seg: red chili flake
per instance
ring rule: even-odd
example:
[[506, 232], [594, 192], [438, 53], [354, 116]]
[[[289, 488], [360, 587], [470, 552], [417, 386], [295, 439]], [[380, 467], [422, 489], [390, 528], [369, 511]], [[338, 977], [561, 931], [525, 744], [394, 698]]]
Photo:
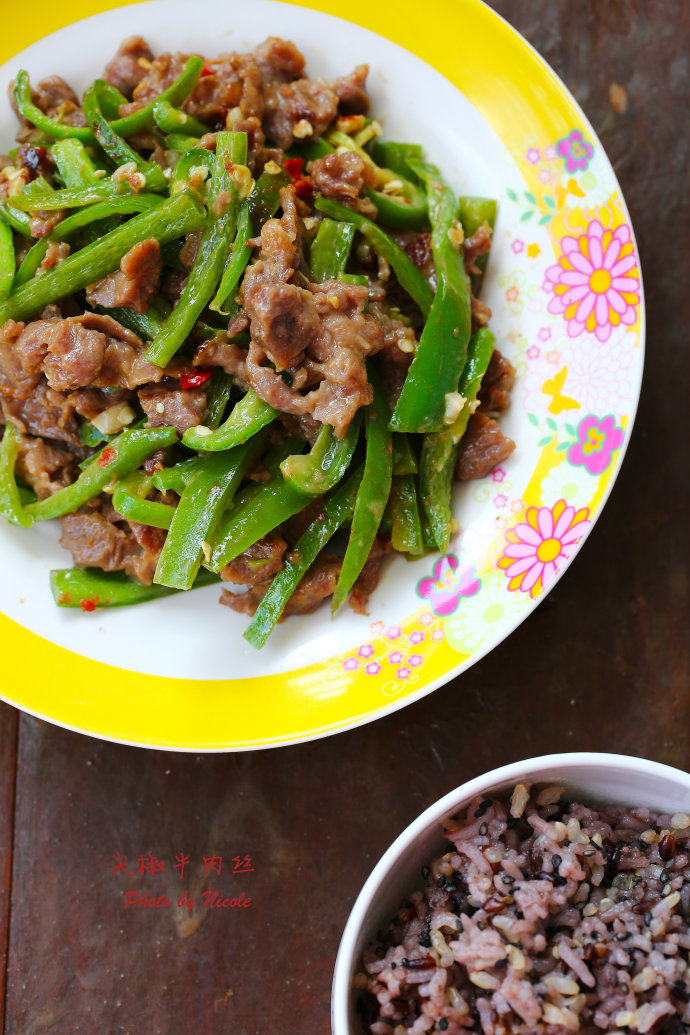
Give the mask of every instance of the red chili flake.
[[206, 383], [212, 376], [212, 370], [200, 368], [194, 372], [189, 374], [183, 374], [180, 378], [180, 385], [182, 389], [186, 389], [199, 387]]
[[204, 66], [201, 71], [200, 74], [200, 78], [210, 76], [214, 74], [213, 70], [210, 69], [206, 66]]
[[306, 200], [312, 200], [314, 193], [314, 185], [311, 177], [303, 177], [296, 180], [293, 185], [294, 186], [295, 194], [299, 197]]
[[80, 606], [83, 612], [93, 612], [96, 608], [99, 601], [99, 597], [97, 596], [91, 599], [84, 599], [80, 600]]
[[101, 455], [98, 461], [98, 465], [100, 468], [104, 468], [114, 460], [116, 456], [116, 451], [112, 448], [106, 448]]
[[284, 170], [292, 177], [293, 181], [301, 179], [303, 175], [303, 162], [302, 158], [287, 158], [284, 162]]

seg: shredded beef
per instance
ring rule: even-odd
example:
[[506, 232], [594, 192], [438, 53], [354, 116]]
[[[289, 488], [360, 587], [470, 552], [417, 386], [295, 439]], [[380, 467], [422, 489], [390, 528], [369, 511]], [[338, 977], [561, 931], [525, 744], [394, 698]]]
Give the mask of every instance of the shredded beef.
[[369, 599], [379, 583], [382, 561], [391, 548], [390, 544], [377, 536], [374, 541], [366, 562], [355, 583], [351, 592], [349, 602], [353, 611], [366, 616]]
[[220, 577], [224, 581], [249, 587], [268, 582], [283, 566], [283, 556], [287, 547], [286, 542], [276, 532], [272, 532], [255, 543], [239, 556], [225, 566], [220, 573]]
[[408, 231], [401, 231], [392, 235], [411, 260], [421, 271], [429, 282], [435, 285], [435, 271], [431, 246], [431, 236], [430, 232]]
[[307, 169], [314, 182], [315, 189], [323, 195], [345, 202], [352, 201], [358, 197], [364, 186], [375, 187], [376, 178], [373, 168], [356, 152], [347, 151], [343, 153], [334, 152], [309, 163]]
[[29, 397], [22, 399], [0, 396], [0, 407], [5, 420], [11, 420], [15, 427], [23, 434], [28, 434], [64, 443], [79, 450], [83, 447], [78, 432], [78, 426], [68, 396], [52, 390], [42, 379]]
[[479, 412], [470, 415], [466, 432], [461, 443], [455, 471], [455, 477], [459, 482], [484, 478], [500, 463], [509, 457], [515, 449], [515, 443], [504, 435], [497, 421]]
[[61, 545], [72, 553], [75, 564], [80, 567], [98, 567], [105, 571], [123, 571], [143, 584], [150, 585], [165, 538], [163, 530], [124, 521], [106, 504], [102, 511], [79, 512], [62, 517], [62, 528]]
[[220, 367], [237, 381], [240, 385], [247, 386], [245, 365], [247, 353], [232, 342], [228, 340], [223, 333], [214, 338], [203, 342], [196, 350], [193, 362], [195, 366], [210, 367]]
[[74, 462], [74, 454], [64, 449], [49, 445], [39, 438], [21, 436], [16, 465], [16, 474], [33, 489], [39, 499], [48, 497], [72, 481], [76, 472]]
[[153, 55], [144, 39], [140, 36], [130, 36], [122, 42], [116, 54], [106, 67], [103, 76], [106, 81], [117, 89], [130, 100], [134, 90], [147, 75], [147, 64], [153, 60]]
[[476, 259], [481, 255], [488, 253], [491, 249], [492, 235], [492, 230], [488, 222], [484, 221], [471, 237], [465, 239], [463, 244], [465, 269], [469, 273], [478, 274], [482, 271], [476, 266]]
[[[325, 599], [334, 593], [342, 563], [342, 558], [331, 554], [322, 553], [304, 576], [288, 601], [280, 620], [292, 614], [308, 614], [316, 610]], [[227, 590], [223, 590], [220, 602], [238, 612], [253, 615], [268, 589], [268, 581], [251, 586], [245, 593], [235, 594]]]
[[305, 67], [305, 59], [294, 43], [274, 37], [269, 37], [255, 49], [254, 56], [265, 81], [278, 82], [288, 82], [301, 77]]
[[338, 98], [339, 111], [345, 115], [366, 113], [369, 108], [369, 98], [366, 91], [366, 82], [369, 70], [369, 66], [365, 64], [360, 64], [347, 76], [336, 79], [333, 88]]
[[59, 242], [51, 241], [48, 247], [45, 255], [41, 263], [41, 269], [46, 270], [51, 269], [70, 254], [70, 245], [66, 242]]
[[45, 351], [42, 333], [36, 331], [36, 324], [26, 325], [9, 319], [0, 329], [0, 395], [17, 399], [27, 398], [39, 383]]
[[139, 391], [139, 402], [146, 415], [151, 426], [172, 426], [181, 433], [190, 428], [202, 424], [206, 414], [206, 393], [204, 388], [184, 389], [160, 384], [146, 386]]
[[472, 333], [474, 333], [480, 328], [487, 325], [492, 314], [491, 308], [471, 294], [471, 307]]
[[121, 258], [119, 270], [86, 288], [86, 298], [90, 305], [100, 305], [106, 308], [123, 307], [141, 314], [146, 312], [151, 301], [158, 289], [162, 267], [162, 260], [160, 246], [156, 238], [149, 238], [136, 244]]
[[481, 411], [490, 415], [501, 412], [507, 409], [510, 403], [510, 396], [515, 380], [515, 369], [510, 362], [497, 350], [493, 351], [487, 370], [484, 376], [479, 394]]
[[32, 211], [29, 223], [29, 230], [32, 238], [37, 239], [41, 239], [51, 233], [62, 219], [63, 215], [62, 210], [44, 211], [40, 210]]
[[61, 121], [69, 125], [80, 126], [87, 125], [80, 107], [78, 97], [72, 88], [59, 76], [53, 75], [38, 82], [32, 92], [34, 103], [43, 111], [51, 117], [59, 117]]
[[265, 110], [263, 122], [267, 137], [280, 148], [287, 149], [295, 138], [295, 128], [299, 125], [306, 130], [298, 139], [314, 139], [322, 134], [337, 115], [338, 107], [338, 98], [334, 90], [325, 81], [304, 79], [298, 79], [293, 81], [279, 84], [268, 83], [264, 85], [265, 97]]

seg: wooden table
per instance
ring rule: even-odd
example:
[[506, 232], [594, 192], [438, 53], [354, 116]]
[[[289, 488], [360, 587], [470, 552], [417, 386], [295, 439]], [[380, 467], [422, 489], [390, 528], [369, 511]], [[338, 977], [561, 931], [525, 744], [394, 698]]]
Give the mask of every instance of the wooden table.
[[[2, 706], [0, 735], [0, 944], [4, 950], [0, 984], [5, 977], [4, 1030], [14, 1035], [96, 1033], [231, 1033], [235, 1035], [318, 1035], [329, 1032], [330, 978], [343, 925], [359, 888], [382, 850], [421, 809], [467, 778], [508, 761], [552, 751], [585, 749], [625, 751], [687, 768], [690, 763], [690, 696], [688, 674], [688, 374], [690, 363], [688, 152], [687, 127], [689, 6], [686, 0], [496, 0], [492, 5], [527, 36], [573, 90], [596, 129], [619, 175], [640, 245], [648, 311], [648, 356], [641, 404], [627, 459], [604, 514], [571, 570], [519, 631], [466, 674], [413, 706], [359, 730], [303, 746], [245, 754], [197, 757], [119, 747], [63, 731]], [[252, 903], [247, 907], [209, 908], [198, 898], [205, 887]], [[170, 898], [171, 907], [122, 907], [125, 890]], [[184, 888], [197, 900], [193, 908], [175, 906]], [[117, 852], [134, 876], [111, 872]], [[167, 871], [138, 874], [140, 856], [151, 871], [163, 859]], [[183, 880], [172, 864], [180, 854], [189, 857]], [[221, 874], [204, 871], [215, 855], [223, 858]]]

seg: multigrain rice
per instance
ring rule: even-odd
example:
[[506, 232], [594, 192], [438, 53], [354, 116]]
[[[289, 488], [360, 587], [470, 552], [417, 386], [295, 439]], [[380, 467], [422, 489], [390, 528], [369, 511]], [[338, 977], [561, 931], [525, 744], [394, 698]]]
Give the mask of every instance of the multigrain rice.
[[690, 818], [684, 813], [657, 815], [644, 808], [593, 807], [561, 801], [562, 787], [532, 788], [521, 783], [506, 800], [476, 797], [464, 812], [445, 823], [445, 834], [452, 847], [422, 871], [428, 885], [405, 901], [387, 933], [368, 949], [354, 984], [363, 992], [360, 1003], [365, 1033], [372, 1035], [418, 1035], [433, 1032], [503, 1035], [542, 1033], [690, 1032]]

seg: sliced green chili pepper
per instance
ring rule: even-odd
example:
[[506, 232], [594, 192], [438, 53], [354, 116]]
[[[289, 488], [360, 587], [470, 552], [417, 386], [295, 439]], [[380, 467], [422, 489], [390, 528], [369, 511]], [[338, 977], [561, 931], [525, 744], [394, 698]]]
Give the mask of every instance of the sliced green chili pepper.
[[470, 295], [467, 277], [465, 273], [462, 246], [458, 251], [449, 236], [458, 206], [453, 193], [442, 180], [436, 166], [410, 159], [411, 166], [426, 181], [429, 200], [429, 215], [432, 228], [431, 240], [438, 285], [414, 358], [408, 372], [391, 420], [393, 430], [412, 432], [439, 431], [443, 428], [446, 410], [446, 395], [455, 392], [465, 362], [471, 326]]
[[393, 433], [393, 472], [395, 475], [412, 474], [416, 474], [418, 469], [417, 459], [409, 436], [402, 433]]
[[181, 495], [192, 473], [198, 470], [202, 463], [203, 457], [193, 457], [187, 460], [181, 461], [174, 465], [155, 472], [152, 476], [152, 485], [162, 493], [172, 490]]
[[400, 246], [395, 243], [382, 229], [359, 213], [322, 196], [317, 196], [314, 204], [316, 208], [324, 214], [338, 220], [353, 223], [356, 227], [393, 269], [401, 286], [417, 304], [425, 317], [428, 316], [434, 297], [433, 291], [421, 272], [408, 257]]
[[30, 226], [31, 218], [28, 213], [22, 212], [17, 209], [6, 200], [0, 200], [0, 218], [14, 230], [25, 237], [33, 239]]
[[110, 121], [118, 120], [120, 107], [129, 104], [128, 99], [116, 88], [109, 83], [104, 81], [100, 87], [99, 92], [99, 98], [104, 116]]
[[332, 613], [336, 611], [354, 585], [366, 562], [384, 514], [391, 488], [392, 466], [392, 448], [391, 433], [388, 427], [390, 411], [378, 377], [371, 365], [368, 371], [369, 380], [374, 389], [374, 401], [365, 410], [366, 453], [363, 478], [357, 496], [348, 544], [332, 602]]
[[362, 470], [358, 469], [324, 502], [323, 510], [299, 539], [294, 549], [287, 557], [282, 568], [274, 578], [244, 635], [250, 644], [258, 649], [262, 647], [281, 616], [290, 597], [320, 552], [341, 525], [351, 517], [362, 478]]
[[0, 300], [4, 300], [11, 292], [15, 276], [15, 257], [14, 240], [12, 230], [4, 220], [0, 219]]
[[166, 150], [178, 152], [182, 156], [191, 149], [199, 147], [199, 138], [178, 133], [170, 133], [164, 139], [164, 145]]
[[95, 242], [69, 256], [51, 270], [21, 286], [4, 302], [0, 304], [0, 323], [10, 318], [22, 320], [41, 310], [44, 306], [73, 293], [100, 279], [117, 268], [123, 255], [139, 242], [153, 236], [161, 243], [174, 239], [198, 228], [203, 224], [205, 214], [203, 206], [189, 192], [182, 192], [147, 212], [141, 213]]
[[486, 328], [482, 328], [472, 337], [468, 350], [468, 358], [459, 383], [458, 392], [466, 400], [458, 416], [453, 423], [443, 431], [425, 436], [421, 450], [419, 485], [421, 502], [427, 516], [430, 530], [437, 547], [443, 552], [447, 551], [451, 529], [451, 498], [452, 480], [459, 444], [465, 432], [472, 405], [476, 399], [494, 349], [494, 335]]
[[160, 296], [156, 296], [149, 305], [146, 313], [140, 314], [123, 307], [114, 307], [108, 308], [100, 306], [94, 306], [96, 312], [111, 316], [124, 326], [138, 335], [142, 341], [151, 341], [161, 329], [171, 310], [169, 303]]
[[418, 555], [424, 551], [414, 476], [410, 474], [394, 476], [390, 497], [390, 508], [392, 520], [391, 533], [391, 542], [395, 550], [413, 555]]
[[[79, 435], [83, 444], [91, 448], [94, 448], [108, 442], [114, 436], [101, 432], [90, 421], [86, 420], [79, 425]], [[83, 466], [87, 466], [90, 456], [87, 461], [82, 461]]]
[[91, 458], [79, 477], [74, 483], [27, 507], [27, 512], [36, 521], [46, 520], [73, 512], [98, 494], [113, 480], [120, 478], [136, 468], [156, 449], [165, 448], [177, 440], [176, 430], [167, 426], [162, 428], [126, 430], [109, 442], [99, 454]]
[[243, 133], [219, 133], [217, 137], [216, 161], [209, 193], [208, 215], [195, 262], [177, 304], [161, 331], [152, 342], [146, 354], [148, 361], [164, 367], [183, 344], [204, 308], [211, 299], [221, 277], [228, 255], [230, 244], [235, 234], [240, 197], [237, 186], [228, 170], [227, 165], [244, 165], [247, 154], [247, 136]]
[[292, 180], [283, 169], [276, 173], [270, 173], [264, 170], [257, 181], [255, 187], [247, 199], [248, 206], [254, 232], [258, 235], [267, 219], [275, 215], [280, 203], [280, 190], [289, 184]]
[[325, 217], [320, 223], [319, 228], [311, 246], [310, 255], [310, 266], [313, 279], [317, 284], [332, 278], [337, 279], [342, 278], [348, 261], [356, 227], [350, 223], [342, 223]]
[[171, 194], [190, 185], [193, 169], [207, 168], [207, 177], [212, 177], [216, 162], [216, 155], [208, 149], [200, 148], [197, 141], [195, 146], [189, 149], [181, 156], [174, 169], [171, 184]]
[[214, 370], [206, 396], [206, 426], [215, 430], [221, 422], [230, 397], [234, 382], [233, 378], [219, 367]]
[[116, 484], [112, 499], [114, 508], [117, 513], [126, 518], [145, 525], [169, 530], [175, 511], [175, 506], [155, 501], [150, 501], [146, 498], [151, 488], [153, 478], [142, 471], [134, 471]]
[[205, 553], [209, 553], [216, 528], [246, 469], [256, 457], [263, 443], [260, 436], [233, 450], [207, 456], [190, 478], [182, 492], [163, 549], [159, 558], [154, 577], [155, 583], [183, 589], [190, 587], [198, 571]]
[[66, 187], [76, 189], [85, 188], [101, 180], [96, 167], [81, 141], [75, 138], [70, 138], [56, 141], [49, 150]]
[[[477, 197], [460, 197], [458, 211], [466, 239], [471, 237], [486, 221], [493, 231], [495, 225], [497, 202], [492, 199]], [[471, 275], [472, 291], [475, 296], [479, 295], [489, 257], [488, 252], [476, 257], [475, 264], [481, 273]]]
[[[105, 572], [96, 568], [53, 569], [50, 573], [50, 588], [55, 603], [61, 607], [81, 608], [86, 611], [103, 608], [133, 605], [175, 594], [180, 590], [153, 584], [149, 586], [140, 583], [121, 572]], [[191, 588], [195, 589], [216, 583], [219, 577], [205, 570], [200, 570]]]
[[215, 452], [229, 449], [246, 441], [275, 419], [279, 412], [259, 398], [250, 388], [240, 401], [235, 405], [226, 421], [213, 431], [209, 427], [203, 426], [193, 427], [184, 432], [182, 443], [189, 448], [206, 452]]
[[281, 470], [286, 481], [302, 494], [315, 496], [324, 494], [336, 485], [343, 476], [349, 465], [357, 443], [361, 423], [362, 413], [359, 409], [352, 420], [343, 438], [338, 439], [332, 426], [327, 424], [323, 425], [309, 454], [301, 454], [288, 457], [281, 465]]
[[387, 168], [397, 175], [402, 176], [413, 182], [416, 178], [416, 174], [408, 163], [409, 158], [421, 160], [423, 156], [423, 150], [421, 145], [388, 141], [377, 139], [372, 146], [371, 153], [373, 159], [379, 166]]
[[128, 214], [147, 211], [161, 203], [162, 198], [153, 194], [134, 194], [95, 204], [64, 219], [46, 236], [37, 241], [27, 253], [15, 277], [15, 288], [25, 283], [35, 275], [45, 257], [51, 242], [60, 242], [68, 240], [72, 234], [86, 226], [117, 214]]
[[103, 79], [96, 79], [84, 93], [82, 104], [84, 114], [100, 146], [118, 166], [133, 164], [141, 175], [145, 177], [146, 186], [150, 191], [167, 191], [167, 181], [159, 164], [153, 161], [145, 161], [138, 152], [129, 147], [103, 115], [99, 99], [99, 91], [104, 83]]
[[6, 422], [2, 442], [0, 446], [0, 511], [10, 523], [24, 527], [28, 527], [34, 522], [23, 506], [14, 475], [15, 464], [19, 450], [19, 437], [12, 423]]
[[192, 116], [181, 110], [176, 108], [167, 101], [159, 99], [153, 102], [153, 115], [156, 123], [164, 133], [180, 133], [195, 137], [200, 137], [209, 132], [209, 127]]
[[39, 209], [43, 211], [52, 211], [70, 208], [77, 208], [102, 202], [107, 202], [118, 197], [129, 196], [133, 193], [127, 181], [116, 182], [111, 179], [97, 181], [89, 186], [77, 189], [73, 188], [62, 190], [53, 191], [48, 195], [41, 195], [40, 200], [33, 194], [25, 189], [22, 193], [10, 199], [11, 207], [17, 211], [29, 212]]

